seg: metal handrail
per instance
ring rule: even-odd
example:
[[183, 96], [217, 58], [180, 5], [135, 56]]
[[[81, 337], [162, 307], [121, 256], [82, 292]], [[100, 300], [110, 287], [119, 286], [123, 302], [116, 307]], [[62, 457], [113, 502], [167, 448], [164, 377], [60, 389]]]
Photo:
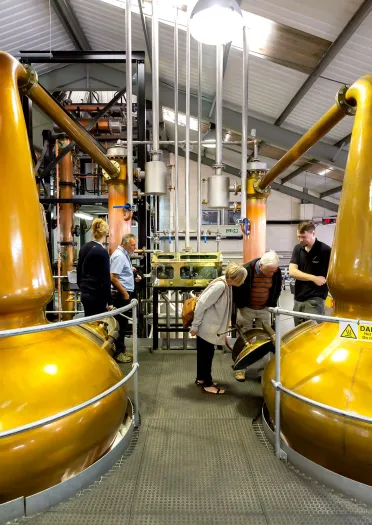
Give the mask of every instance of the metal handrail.
[[357, 414], [332, 407], [305, 397], [283, 386], [280, 379], [281, 332], [280, 316], [283, 315], [302, 318], [303, 319], [313, 319], [319, 321], [325, 321], [334, 323], [338, 323], [342, 322], [372, 325], [372, 321], [365, 321], [353, 319], [325, 316], [314, 314], [310, 314], [281, 309], [280, 307], [269, 308], [270, 312], [276, 314], [275, 321], [275, 380], [270, 380], [276, 391], [275, 404], [275, 455], [281, 459], [280, 419], [281, 392], [282, 392], [302, 402], [314, 407], [351, 419], [366, 423], [372, 423], [372, 417], [362, 416]]
[[117, 383], [103, 392], [92, 398], [80, 404], [48, 417], [15, 428], [0, 432], [0, 439], [15, 435], [47, 425], [79, 411], [97, 402], [111, 394], [122, 386], [134, 375], [134, 391], [135, 395], [134, 414], [134, 426], [138, 426], [139, 421], [138, 402], [138, 373], [139, 365], [138, 360], [137, 337], [137, 309], [138, 301], [133, 299], [128, 305], [109, 312], [67, 321], [52, 323], [49, 325], [43, 325], [11, 330], [0, 331], [0, 338], [19, 335], [39, 332], [72, 326], [103, 319], [109, 317], [113, 317], [126, 311], [133, 309], [133, 316], [132, 320], [133, 326], [133, 361], [132, 370], [122, 379]]
[[60, 328], [64, 328], [90, 322], [101, 320], [108, 317], [112, 317], [125, 312], [134, 308], [138, 303], [136, 299], [132, 299], [131, 303], [120, 308], [99, 314], [75, 319], [42, 325], [6, 330], [0, 331], [0, 338], [36, 333], [54, 330]]

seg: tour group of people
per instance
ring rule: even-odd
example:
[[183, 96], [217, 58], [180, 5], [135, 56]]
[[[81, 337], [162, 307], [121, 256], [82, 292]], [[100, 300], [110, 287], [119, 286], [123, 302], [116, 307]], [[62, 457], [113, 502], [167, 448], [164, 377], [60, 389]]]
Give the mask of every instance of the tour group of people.
[[[198, 298], [190, 331], [190, 335], [197, 337], [197, 372], [195, 382], [206, 393], [220, 395], [226, 392], [212, 379], [212, 363], [215, 347], [224, 344], [224, 333], [228, 328], [231, 317], [232, 303], [237, 307], [237, 322], [244, 332], [254, 327], [262, 327], [263, 322], [270, 323], [271, 316], [269, 308], [277, 306], [282, 287], [282, 276], [277, 253], [270, 251], [245, 264], [229, 263], [223, 276], [213, 280]], [[142, 277], [132, 265], [130, 257], [136, 249], [136, 236], [130, 233], [123, 237], [122, 242], [110, 257], [103, 244], [108, 234], [108, 225], [103, 219], [94, 219], [92, 226], [93, 240], [85, 244], [80, 250], [77, 272], [78, 283], [81, 293], [81, 299], [86, 315], [92, 315], [126, 305], [135, 295], [135, 283], [141, 281]], [[306, 313], [324, 315], [326, 298], [328, 294], [327, 277], [331, 248], [316, 238], [315, 227], [313, 221], [306, 221], [299, 224], [297, 230], [298, 244], [294, 247], [289, 267], [289, 276], [295, 279], [294, 298], [294, 311]], [[124, 338], [128, 322], [124, 316], [118, 316], [120, 327], [120, 334], [114, 358], [119, 362], [131, 362], [131, 357], [126, 351]], [[245, 381], [245, 371], [236, 371], [235, 376], [238, 381]], [[295, 326], [302, 322], [302, 318], [295, 318]]]

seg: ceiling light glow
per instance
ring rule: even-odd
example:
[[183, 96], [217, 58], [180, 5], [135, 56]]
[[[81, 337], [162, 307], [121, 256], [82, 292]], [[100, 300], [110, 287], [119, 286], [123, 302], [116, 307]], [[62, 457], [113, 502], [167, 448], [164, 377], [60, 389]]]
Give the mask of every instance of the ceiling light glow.
[[218, 45], [225, 44], [232, 41], [238, 31], [242, 31], [243, 25], [243, 19], [242, 12], [236, 0], [199, 0], [196, 4], [191, 14], [189, 25], [191, 35], [199, 42], [209, 45]]

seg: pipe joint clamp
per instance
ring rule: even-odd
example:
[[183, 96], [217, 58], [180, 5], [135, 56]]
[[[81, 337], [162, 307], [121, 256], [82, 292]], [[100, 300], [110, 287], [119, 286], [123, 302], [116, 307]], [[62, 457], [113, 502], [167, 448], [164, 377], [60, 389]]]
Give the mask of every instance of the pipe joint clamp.
[[120, 165], [118, 161], [109, 159], [112, 164], [117, 168], [117, 174], [113, 176], [108, 174], [106, 171], [107, 170], [102, 169], [102, 174], [105, 180], [115, 179], [118, 175], [119, 177], [120, 169]]
[[336, 104], [346, 115], [353, 116], [356, 114], [357, 107], [350, 104], [346, 99], [346, 94], [350, 86], [346, 85], [343, 85], [338, 91], [336, 95]]
[[259, 183], [260, 183], [262, 178], [261, 177], [255, 179], [253, 185], [256, 192], [263, 195], [269, 195], [271, 188], [271, 186], [267, 186], [267, 187], [263, 189], [259, 187]]
[[26, 95], [30, 92], [34, 85], [38, 84], [38, 76], [36, 70], [33, 68], [28, 64], [23, 64], [23, 66], [26, 71], [28, 76], [27, 80], [25, 84], [19, 87], [20, 94], [25, 95]]

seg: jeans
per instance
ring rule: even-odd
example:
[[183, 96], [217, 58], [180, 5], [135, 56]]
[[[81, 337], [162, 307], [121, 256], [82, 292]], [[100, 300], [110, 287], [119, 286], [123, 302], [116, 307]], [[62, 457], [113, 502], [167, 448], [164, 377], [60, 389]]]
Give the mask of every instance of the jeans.
[[[319, 297], [314, 297], [302, 302], [294, 300], [294, 311], [306, 313], [311, 314], [324, 315], [325, 311], [325, 300]], [[294, 317], [295, 327], [307, 320], [298, 317]]]
[[212, 370], [212, 362], [214, 355], [214, 345], [197, 336], [197, 380], [204, 381], [203, 385], [207, 387], [213, 385], [212, 376], [211, 374]]

